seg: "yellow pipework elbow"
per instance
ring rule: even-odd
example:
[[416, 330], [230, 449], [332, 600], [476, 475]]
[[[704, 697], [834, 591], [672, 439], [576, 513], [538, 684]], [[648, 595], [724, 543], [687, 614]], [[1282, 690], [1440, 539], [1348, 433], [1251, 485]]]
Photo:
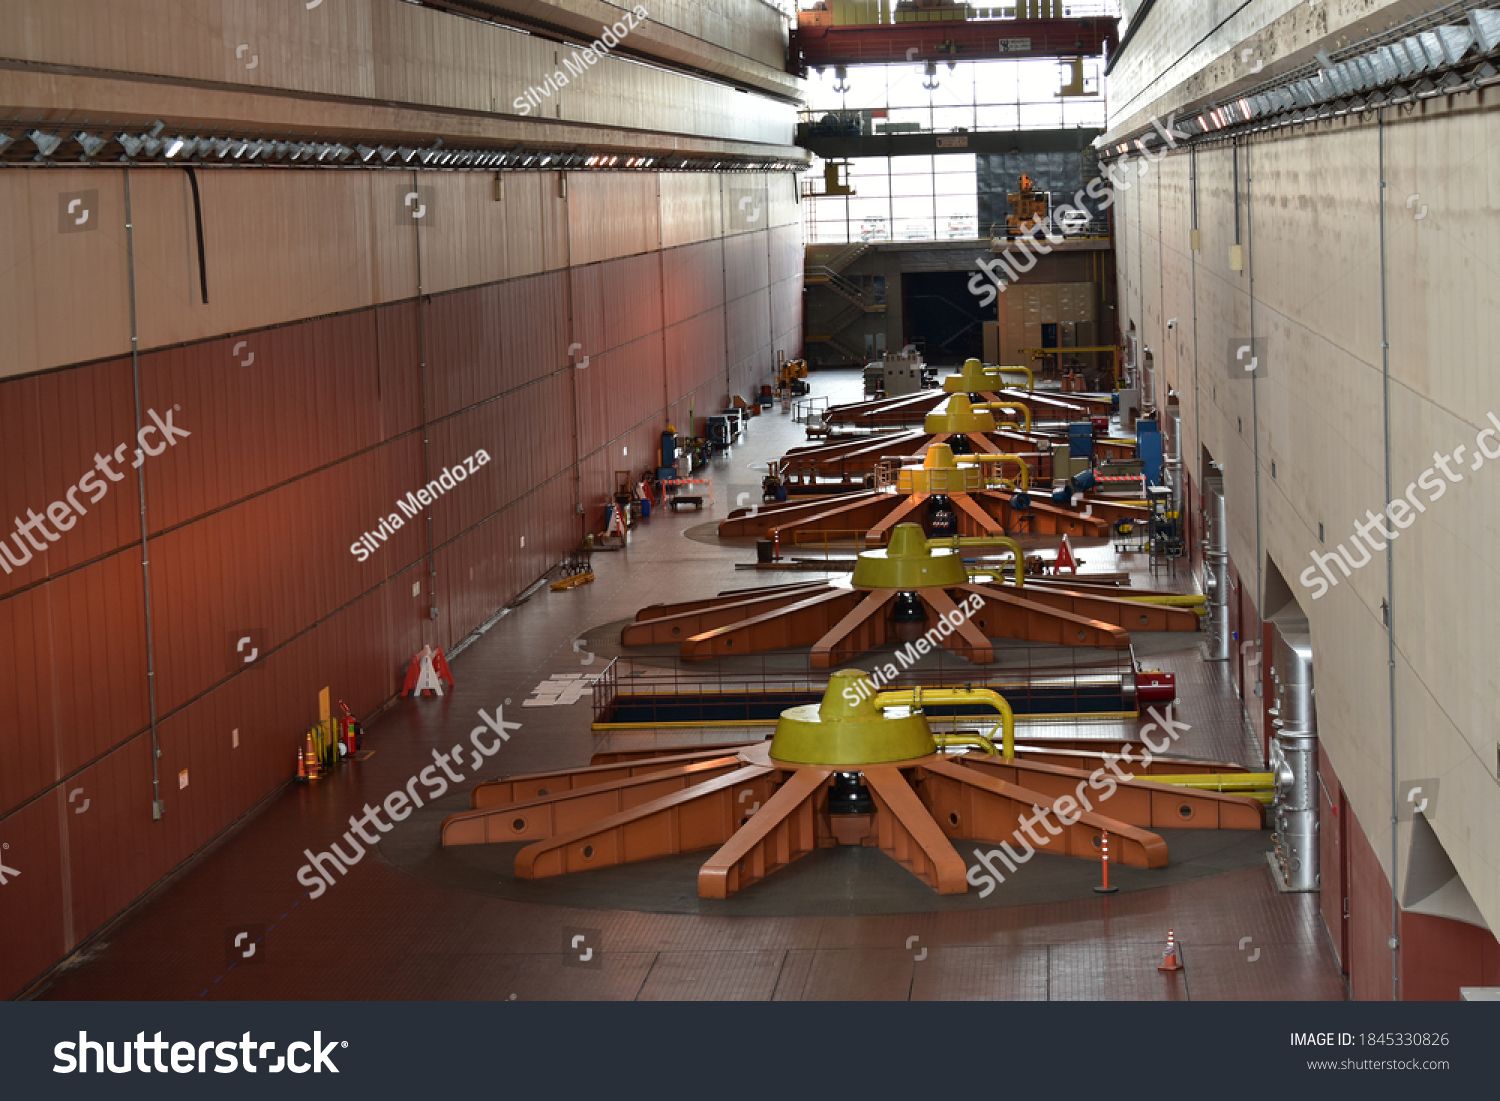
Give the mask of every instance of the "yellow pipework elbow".
[[952, 746], [972, 746], [983, 749], [989, 756], [998, 756], [1000, 751], [996, 747], [990, 738], [977, 734], [934, 734], [933, 738], [939, 747], [944, 748]]
[[1022, 415], [1024, 433], [1030, 436], [1032, 429], [1032, 410], [1027, 406], [1018, 402], [999, 401], [974, 404], [970, 407], [975, 410], [983, 410], [993, 413], [1003, 410], [1018, 412]]
[[1034, 384], [1035, 380], [1034, 373], [1032, 369], [1023, 365], [1018, 365], [1014, 366], [1000, 366], [996, 368], [997, 372], [1003, 374], [1008, 372], [1013, 373], [1024, 373], [1027, 379], [1026, 388], [1028, 392], [1034, 392], [1035, 386]]
[[[1014, 732], [1015, 722], [1013, 710], [1004, 697], [994, 690], [978, 688], [954, 689], [947, 688], [927, 689], [918, 688], [878, 693], [872, 701], [877, 708], [906, 707], [920, 711], [924, 702], [935, 704], [954, 704], [975, 703], [987, 705], [1000, 713], [1001, 721], [997, 728], [1002, 730], [1003, 758], [1014, 758]], [[988, 737], [993, 741], [995, 730], [991, 729]]]
[[1024, 553], [1019, 543], [1014, 539], [1003, 536], [987, 536], [967, 537], [952, 536], [928, 538], [927, 543], [929, 548], [950, 548], [956, 551], [962, 547], [1000, 546], [1010, 550], [1013, 556], [1014, 584], [1019, 588], [1024, 588]]

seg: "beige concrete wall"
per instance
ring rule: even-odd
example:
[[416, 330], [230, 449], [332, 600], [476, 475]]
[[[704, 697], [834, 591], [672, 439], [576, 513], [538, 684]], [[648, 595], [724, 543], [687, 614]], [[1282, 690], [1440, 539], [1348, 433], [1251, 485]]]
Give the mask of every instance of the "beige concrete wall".
[[[1174, 153], [1134, 182], [1117, 203], [1121, 308], [1154, 353], [1159, 377], [1180, 390], [1187, 467], [1196, 470], [1200, 444], [1222, 462], [1230, 513], [1230, 552], [1248, 586], [1254, 588], [1257, 551], [1255, 423], [1259, 422], [1259, 531], [1262, 555], [1286, 576], [1313, 626], [1320, 737], [1388, 875], [1390, 856], [1385, 827], [1391, 811], [1384, 554], [1320, 597], [1298, 581], [1313, 552], [1349, 543], [1357, 521], [1386, 504], [1382, 384], [1382, 195], [1389, 341], [1392, 493], [1399, 496], [1443, 454], [1463, 444], [1462, 478], [1434, 502], [1428, 489], [1416, 492], [1427, 507], [1394, 542], [1398, 780], [1440, 779], [1432, 825], [1489, 925], [1500, 929], [1500, 786], [1496, 777], [1497, 669], [1491, 640], [1500, 602], [1500, 457], [1471, 471], [1476, 435], [1500, 409], [1500, 375], [1493, 367], [1500, 302], [1500, 153], [1493, 140], [1500, 109], [1466, 95], [1412, 115], [1393, 115], [1385, 128], [1385, 189], [1381, 188], [1380, 134], [1372, 118], [1257, 136], [1240, 150], [1241, 230], [1247, 270], [1230, 271], [1229, 248], [1235, 239], [1233, 151], [1224, 143], [1197, 153], [1200, 251], [1189, 248], [1189, 156]], [[1253, 335], [1266, 340], [1269, 378], [1255, 382], [1231, 376], [1231, 340]]]
[[1265, 81], [1312, 60], [1317, 50], [1345, 40], [1356, 40], [1437, 7], [1431, 0], [1252, 0], [1242, 6], [1237, 3], [1189, 3], [1164, 0], [1153, 7], [1139, 31], [1112, 67], [1109, 79], [1109, 138], [1146, 126], [1153, 115], [1163, 117], [1203, 96], [1226, 97], [1229, 93]]
[[[672, 62], [751, 81], [769, 90], [793, 86], [784, 69], [788, 20], [770, 0], [657, 0], [639, 5], [647, 11], [647, 24], [631, 32], [634, 48]], [[621, 0], [508, 0], [495, 6], [506, 13], [594, 37], [603, 25], [614, 23], [638, 5]]]
[[[264, 0], [16, 0], [0, 6], [0, 37], [11, 60], [72, 68], [103, 77], [122, 73], [196, 85], [281, 91], [546, 120], [789, 145], [795, 122], [795, 106], [694, 77], [607, 56], [574, 77], [563, 66], [572, 51], [556, 42], [397, 0], [346, 0], [312, 9]], [[515, 101], [561, 70], [568, 84], [524, 111]], [[188, 96], [177, 110], [194, 118]]]

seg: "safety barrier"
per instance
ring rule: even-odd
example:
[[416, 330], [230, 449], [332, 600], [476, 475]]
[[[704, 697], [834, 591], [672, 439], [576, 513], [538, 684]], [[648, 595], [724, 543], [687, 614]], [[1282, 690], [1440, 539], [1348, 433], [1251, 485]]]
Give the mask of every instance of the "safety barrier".
[[829, 398], [825, 396], [805, 396], [795, 400], [792, 404], [791, 411], [793, 423], [810, 424], [821, 422], [823, 416], [829, 408]]

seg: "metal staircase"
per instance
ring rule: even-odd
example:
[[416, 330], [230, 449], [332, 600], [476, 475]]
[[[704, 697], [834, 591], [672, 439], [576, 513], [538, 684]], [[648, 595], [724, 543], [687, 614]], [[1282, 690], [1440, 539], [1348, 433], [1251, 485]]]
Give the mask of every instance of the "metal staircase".
[[[843, 271], [858, 260], [870, 247], [870, 242], [856, 241], [844, 247], [821, 264], [808, 264], [804, 269], [804, 287], [810, 291], [819, 288], [826, 290], [842, 302], [841, 308], [835, 308], [827, 320], [817, 323], [824, 333], [805, 336], [807, 342], [825, 344], [836, 350], [845, 362], [864, 363], [866, 358], [862, 346], [863, 338], [845, 338], [840, 335], [866, 316], [886, 313], [885, 295], [866, 292], [861, 286], [842, 275]], [[825, 298], [822, 305], [839, 307]]]
[[807, 343], [823, 343], [829, 345], [840, 352], [847, 362], [865, 363], [865, 356], [862, 350], [856, 349], [850, 344], [836, 335], [828, 334], [810, 334], [804, 338]]
[[852, 242], [829, 259], [823, 266], [836, 273], [841, 273], [862, 256], [870, 247], [870, 242], [865, 241]]
[[808, 286], [822, 286], [832, 291], [849, 303], [868, 313], [885, 312], [886, 306], [883, 295], [873, 295], [867, 298], [861, 287], [825, 266], [807, 268], [804, 273], [804, 284]]

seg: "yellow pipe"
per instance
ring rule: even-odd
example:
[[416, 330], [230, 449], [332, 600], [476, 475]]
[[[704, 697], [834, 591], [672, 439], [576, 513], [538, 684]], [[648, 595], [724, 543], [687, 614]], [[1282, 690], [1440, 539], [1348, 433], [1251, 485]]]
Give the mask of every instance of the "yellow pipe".
[[973, 404], [971, 408], [977, 411], [982, 410], [993, 413], [1001, 410], [1018, 411], [1023, 415], [1024, 433], [1028, 435], [1032, 432], [1032, 412], [1028, 406], [1018, 402], [999, 401]]
[[[955, 704], [975, 702], [989, 705], [1001, 714], [1001, 723], [996, 726], [1003, 731], [1003, 756], [1007, 759], [1014, 758], [1014, 738], [1015, 718], [1011, 706], [999, 693], [989, 689], [948, 689], [942, 688], [925, 690], [918, 688], [878, 693], [872, 701], [877, 708], [905, 706], [917, 711], [921, 710], [923, 701], [938, 704]], [[989, 736], [992, 741], [996, 730], [991, 729]]]
[[1169, 607], [1205, 607], [1207, 598], [1201, 594], [1176, 595], [1131, 596], [1122, 594], [1118, 599]]
[[1267, 805], [1273, 802], [1275, 797], [1273, 773], [1249, 773], [1245, 774], [1214, 775], [1142, 775], [1139, 779], [1197, 790], [1214, 791], [1245, 796]]
[[933, 736], [939, 747], [960, 746], [966, 745], [982, 748], [989, 756], [997, 756], [999, 752], [994, 745], [991, 739], [979, 734], [934, 734]]
[[967, 537], [952, 536], [931, 538], [926, 541], [929, 548], [944, 547], [956, 550], [963, 547], [1000, 546], [1010, 550], [1013, 556], [1014, 576], [1014, 584], [1019, 588], [1024, 588], [1024, 552], [1016, 540], [1003, 536], [989, 536]]
[[1225, 774], [1180, 774], [1146, 775], [1139, 778], [1151, 781], [1202, 790], [1225, 792], [1243, 792], [1272, 789], [1275, 785], [1275, 778], [1273, 773], [1229, 773]]
[[[1014, 462], [1018, 464], [1021, 470], [1020, 481], [1022, 491], [1029, 491], [1029, 466], [1019, 455], [1005, 453], [1001, 454], [984, 454], [965, 456], [961, 457], [960, 464], [965, 466], [965, 461], [972, 460], [979, 463], [990, 462], [1002, 463], [1009, 462]], [[1013, 483], [1008, 483], [1013, 488]]]
[[1026, 388], [1028, 392], [1034, 392], [1035, 388], [1035, 377], [1032, 369], [1023, 365], [1018, 365], [1014, 366], [998, 366], [996, 369], [997, 373], [1003, 373], [1007, 372], [1018, 373], [1024, 373], [1027, 378]]

